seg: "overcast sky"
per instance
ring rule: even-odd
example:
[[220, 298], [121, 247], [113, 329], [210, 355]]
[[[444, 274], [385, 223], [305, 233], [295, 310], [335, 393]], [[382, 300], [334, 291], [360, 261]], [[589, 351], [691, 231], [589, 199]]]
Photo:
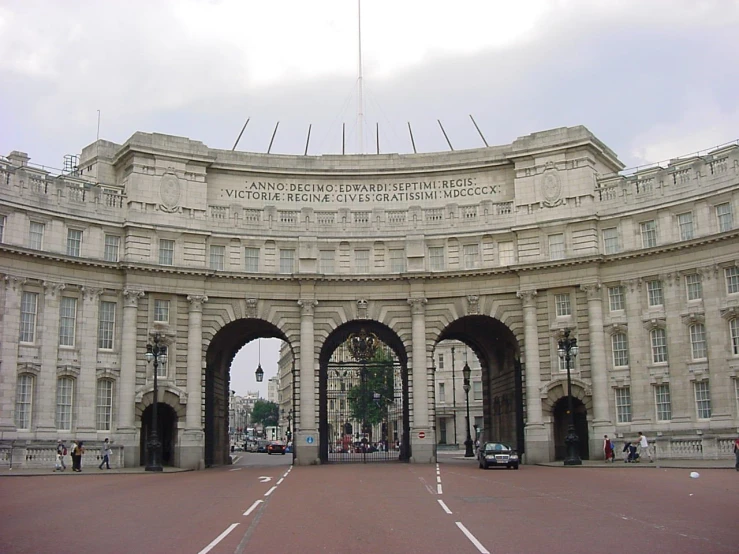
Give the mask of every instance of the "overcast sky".
[[[309, 154], [341, 153], [342, 122], [346, 124], [347, 152], [375, 152], [375, 126], [379, 123], [381, 152], [412, 153], [407, 124], [411, 124], [419, 153], [449, 149], [436, 120], [441, 121], [455, 150], [484, 145], [468, 116], [472, 114], [490, 145], [507, 144], [528, 133], [564, 126], [585, 125], [631, 167], [687, 154], [739, 139], [739, 2], [735, 0], [462, 0], [363, 0], [362, 7], [364, 118], [359, 126], [357, 2], [353, 0], [185, 0], [159, 1], [3, 0], [0, 4], [0, 154], [23, 150], [38, 164], [61, 168], [64, 154], [75, 154], [96, 139], [100, 112], [100, 138], [123, 144], [136, 130], [186, 136], [215, 148], [231, 149], [247, 117], [251, 119], [237, 149], [265, 153], [278, 120], [272, 153], [303, 154], [308, 126], [312, 124]], [[234, 387], [241, 395], [254, 385], [238, 383], [241, 373], [253, 377], [256, 357], [245, 371], [234, 371]]]

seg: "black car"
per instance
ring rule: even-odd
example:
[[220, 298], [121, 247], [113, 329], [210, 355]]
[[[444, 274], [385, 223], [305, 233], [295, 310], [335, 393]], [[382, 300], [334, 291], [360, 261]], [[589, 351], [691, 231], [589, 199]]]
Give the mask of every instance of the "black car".
[[273, 441], [268, 444], [266, 448], [266, 452], [271, 455], [272, 453], [285, 455], [286, 451], [286, 446], [283, 442], [279, 441]]
[[486, 442], [479, 447], [478, 454], [479, 467], [486, 470], [490, 467], [504, 467], [519, 470], [519, 458], [517, 452], [508, 444], [497, 442]]

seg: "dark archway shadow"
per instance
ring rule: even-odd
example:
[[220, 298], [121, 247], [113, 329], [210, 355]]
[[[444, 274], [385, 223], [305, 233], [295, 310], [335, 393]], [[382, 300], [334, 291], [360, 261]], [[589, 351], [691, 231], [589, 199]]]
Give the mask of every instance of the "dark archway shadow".
[[514, 334], [504, 323], [490, 316], [470, 315], [456, 320], [446, 327], [438, 338], [438, 342], [445, 340], [456, 340], [464, 343], [471, 348], [479, 360], [482, 372], [483, 406], [483, 427], [480, 437], [480, 441], [499, 441], [514, 445], [519, 453], [525, 453], [524, 430], [523, 376], [520, 360], [520, 347]]
[[[555, 452], [555, 460], [564, 460], [566, 456], [566, 445], [564, 440], [567, 434], [567, 430], [569, 425], [568, 401], [566, 396], [559, 399], [556, 403], [553, 410], [553, 429]], [[573, 406], [575, 429], [579, 439], [579, 454], [581, 459], [585, 460], [589, 459], [589, 439], [588, 432], [587, 411], [586, 407], [580, 399], [573, 397]]]
[[[371, 320], [352, 320], [338, 327], [328, 336], [322, 347], [319, 359], [320, 368], [319, 379], [319, 432], [320, 440], [319, 455], [322, 463], [341, 460], [341, 456], [335, 456], [331, 459], [333, 447], [337, 446], [332, 436], [332, 429], [351, 429], [348, 434], [359, 432], [363, 434], [366, 429], [354, 428], [347, 417], [331, 422], [334, 412], [329, 404], [341, 399], [333, 398], [342, 392], [334, 393], [333, 383], [329, 387], [329, 369], [332, 355], [352, 334], [361, 332], [374, 333], [379, 341], [391, 349], [397, 361], [398, 367], [396, 372], [400, 382], [394, 395], [400, 395], [400, 399], [394, 396], [394, 405], [396, 405], [397, 421], [382, 423], [380, 434], [388, 433], [391, 444], [397, 441], [397, 461], [407, 461], [411, 458], [408, 371], [407, 367], [408, 357], [402, 342], [393, 330], [381, 323]], [[393, 458], [385, 449], [385, 455], [372, 456], [368, 457], [363, 449], [361, 459], [355, 461], [389, 460]], [[348, 461], [356, 451], [346, 455]], [[351, 450], [352, 445], [346, 445], [346, 449]], [[383, 448], [387, 448], [387, 444], [383, 444]], [[353, 361], [354, 367], [358, 363]]]
[[[178, 418], [174, 409], [166, 403], [160, 402], [157, 405], [157, 427], [158, 437], [161, 443], [161, 464], [164, 466], [173, 466], [176, 464], [175, 455], [176, 451], [177, 429]], [[147, 444], [151, 430], [152, 419], [153, 415], [153, 404], [145, 408], [141, 416], [140, 459], [140, 465], [148, 465], [149, 455]]]
[[205, 445], [204, 460], [205, 466], [224, 465], [230, 463], [230, 443], [228, 433], [228, 418], [230, 382], [230, 368], [234, 357], [245, 344], [261, 338], [277, 338], [288, 343], [287, 338], [278, 327], [267, 321], [255, 318], [245, 318], [228, 323], [213, 336], [206, 352], [206, 366], [204, 400]]

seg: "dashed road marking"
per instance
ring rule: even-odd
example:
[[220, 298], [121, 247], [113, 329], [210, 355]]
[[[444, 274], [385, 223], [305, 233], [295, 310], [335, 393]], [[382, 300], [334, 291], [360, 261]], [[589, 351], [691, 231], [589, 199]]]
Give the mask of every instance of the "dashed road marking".
[[466, 528], [461, 522], [456, 522], [457, 527], [462, 531], [478, 550], [482, 554], [490, 554], [488, 550], [484, 548], [484, 547]]
[[437, 484], [437, 494], [441, 495], [442, 494], [442, 486], [441, 484]]
[[228, 471], [239, 471], [243, 469], [244, 468], [241, 467], [237, 468], [231, 469]]
[[269, 496], [270, 494], [276, 490], [277, 486], [272, 486], [264, 495], [265, 497]]
[[222, 533], [207, 546], [197, 554], [205, 554], [211, 550], [232, 531], [236, 527], [240, 524], [237, 523], [232, 524]]
[[247, 516], [258, 507], [259, 504], [265, 502], [262, 500], [256, 500], [252, 505], [247, 511], [242, 514], [245, 516]]
[[444, 511], [448, 514], [452, 514], [453, 513], [446, 505], [443, 500], [439, 499], [437, 499], [437, 501], [441, 506]]

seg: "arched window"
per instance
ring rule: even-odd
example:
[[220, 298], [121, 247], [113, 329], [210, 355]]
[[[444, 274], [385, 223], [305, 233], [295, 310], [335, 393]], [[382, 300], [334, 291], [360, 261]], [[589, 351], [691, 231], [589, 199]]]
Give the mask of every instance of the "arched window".
[[16, 390], [15, 424], [18, 429], [27, 430], [31, 429], [33, 401], [34, 376], [29, 374], [20, 374], [18, 378]]
[[97, 381], [96, 394], [96, 429], [99, 431], [111, 431], [113, 402], [113, 381], [110, 379], [100, 379]]
[[57, 381], [56, 408], [56, 428], [59, 430], [72, 430], [72, 415], [74, 392], [74, 379], [70, 377], [60, 377]]
[[702, 323], [696, 323], [691, 325], [689, 329], [691, 348], [692, 358], [695, 360], [708, 358], [707, 357], [706, 336], [705, 327]]

